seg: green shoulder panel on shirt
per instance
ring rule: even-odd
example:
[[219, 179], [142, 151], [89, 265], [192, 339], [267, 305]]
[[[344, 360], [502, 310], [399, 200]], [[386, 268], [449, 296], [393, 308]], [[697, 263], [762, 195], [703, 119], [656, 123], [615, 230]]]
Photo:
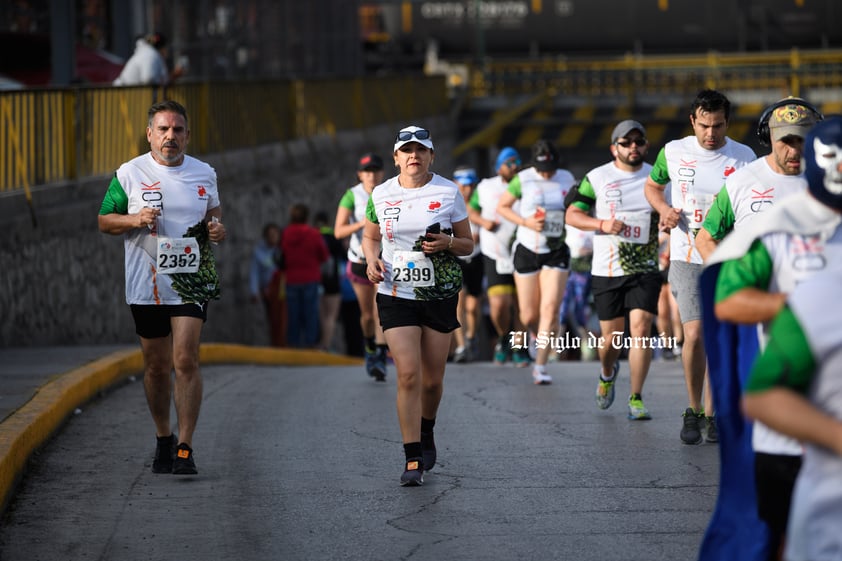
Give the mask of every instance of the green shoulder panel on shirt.
[[469, 207], [477, 211], [481, 211], [482, 208], [479, 202], [479, 196], [477, 190], [474, 190], [468, 203]]
[[669, 172], [665, 152], [665, 148], [662, 148], [659, 153], [649, 175], [651, 179], [660, 185], [665, 185], [670, 182]]
[[588, 213], [596, 203], [596, 196], [595, 191], [587, 176], [585, 176], [575, 188], [576, 192], [575, 197], [572, 202], [572, 205]]
[[748, 393], [760, 392], [778, 386], [788, 387], [801, 393], [807, 393], [817, 365], [804, 330], [792, 310], [787, 305], [776, 317], [770, 328], [768, 345], [754, 362], [745, 390]]
[[715, 295], [715, 302], [719, 303], [743, 288], [752, 287], [767, 291], [769, 286], [773, 267], [772, 259], [762, 241], [758, 239], [753, 242], [747, 253], [738, 259], [728, 260], [723, 263], [717, 277]]
[[343, 207], [352, 211], [355, 209], [355, 198], [354, 194], [351, 189], [348, 189], [341, 198], [339, 203], [339, 207]]
[[520, 177], [519, 175], [516, 175], [509, 183], [507, 187], [507, 191], [518, 199], [522, 198], [522, 187]]
[[376, 213], [375, 207], [373, 201], [373, 197], [369, 197], [366, 208], [366, 217], [371, 223], [379, 224], [379, 222]]
[[115, 174], [112, 179], [102, 202], [99, 215], [116, 214], [128, 214], [128, 197]]
[[715, 240], [722, 240], [733, 229], [735, 222], [735, 217], [729, 195], [727, 189], [723, 186], [715, 198], [702, 226], [711, 236]]

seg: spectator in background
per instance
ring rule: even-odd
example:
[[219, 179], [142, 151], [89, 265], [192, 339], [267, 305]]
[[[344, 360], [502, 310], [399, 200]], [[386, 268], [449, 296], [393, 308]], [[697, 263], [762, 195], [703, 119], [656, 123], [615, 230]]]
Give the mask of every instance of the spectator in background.
[[360, 321], [360, 317], [361, 313], [359, 304], [351, 281], [347, 274], [347, 262], [344, 257], [341, 263], [341, 269], [340, 286], [341, 292], [340, 319], [343, 327], [344, 353], [349, 356], [364, 357], [364, 341]]
[[317, 345], [319, 333], [319, 290], [321, 283], [321, 267], [329, 258], [328, 250], [321, 233], [308, 224], [309, 208], [302, 204], [294, 204], [290, 211], [290, 222], [283, 232], [280, 245], [283, 257], [283, 265], [286, 282], [287, 312], [287, 338], [290, 346], [300, 348], [312, 348]]
[[136, 41], [135, 51], [127, 61], [120, 74], [112, 84], [116, 86], [142, 86], [147, 85], [164, 86], [185, 73], [185, 69], [182, 65], [176, 66], [171, 73], [166, 62], [168, 43], [166, 38], [162, 33], [154, 32], [144, 37], [139, 37]]
[[320, 336], [319, 349], [326, 351], [331, 351], [336, 325], [338, 320], [341, 302], [341, 275], [340, 266], [345, 256], [345, 249], [341, 241], [334, 236], [333, 228], [328, 221], [328, 214], [324, 211], [320, 211], [315, 215], [314, 224], [321, 234], [328, 250], [328, 258], [322, 265], [321, 270], [322, 274], [319, 310]]
[[[474, 248], [471, 254], [466, 256], [457, 256], [462, 270], [463, 286], [460, 292], [457, 307], [457, 318], [464, 327], [457, 328], [454, 332], [455, 348], [452, 361], [460, 363], [478, 359], [477, 327], [480, 323], [480, 310], [483, 291], [483, 265], [479, 245], [479, 227], [475, 222], [470, 222], [471, 233], [474, 241]], [[466, 205], [471, 198], [478, 182], [476, 171], [472, 168], [466, 167], [461, 167], [454, 171], [453, 179], [457, 183]]]
[[280, 226], [274, 223], [268, 223], [263, 227], [262, 238], [254, 248], [249, 273], [249, 286], [252, 303], [262, 302], [265, 309], [270, 330], [270, 345], [275, 346], [281, 346], [285, 344], [286, 311], [282, 283], [275, 276], [280, 274], [278, 263], [280, 248], [281, 230]]

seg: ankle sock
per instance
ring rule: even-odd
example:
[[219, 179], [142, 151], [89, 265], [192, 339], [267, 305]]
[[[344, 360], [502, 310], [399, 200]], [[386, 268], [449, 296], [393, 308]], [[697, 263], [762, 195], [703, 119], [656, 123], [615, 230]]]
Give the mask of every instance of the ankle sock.
[[427, 419], [423, 417], [421, 419], [421, 433], [429, 433], [433, 431], [435, 424], [435, 419]]
[[406, 443], [403, 445], [406, 459], [408, 460], [412, 458], [418, 458], [422, 456], [422, 447], [420, 441], [416, 442]]

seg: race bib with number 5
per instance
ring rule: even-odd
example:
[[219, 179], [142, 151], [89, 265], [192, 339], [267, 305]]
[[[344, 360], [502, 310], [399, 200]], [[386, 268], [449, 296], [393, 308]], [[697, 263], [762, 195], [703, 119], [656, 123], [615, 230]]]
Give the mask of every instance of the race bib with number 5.
[[708, 212], [713, 203], [714, 195], [704, 194], [696, 196], [688, 196], [685, 200], [683, 211], [690, 229], [700, 229]]
[[158, 250], [157, 255], [158, 273], [163, 274], [186, 273], [194, 273], [198, 271], [201, 257], [199, 246], [196, 238], [191, 237], [183, 238], [170, 238], [158, 237]]
[[423, 252], [411, 251], [394, 251], [392, 267], [392, 281], [394, 284], [410, 286], [414, 288], [419, 287], [430, 287], [435, 285], [434, 270], [432, 262]]

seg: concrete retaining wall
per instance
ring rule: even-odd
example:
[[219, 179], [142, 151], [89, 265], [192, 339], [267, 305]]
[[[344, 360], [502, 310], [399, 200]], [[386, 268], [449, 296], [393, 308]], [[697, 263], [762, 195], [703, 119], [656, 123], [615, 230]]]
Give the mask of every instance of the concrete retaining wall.
[[[22, 193], [0, 196], [0, 319], [0, 347], [82, 344], [118, 344], [135, 342], [134, 325], [125, 299], [122, 237], [101, 234], [97, 227], [97, 213], [110, 178], [101, 176], [78, 185], [34, 188], [33, 197], [37, 226], [33, 226], [28, 205]], [[259, 239], [264, 222], [286, 223], [290, 205], [301, 202], [310, 206], [311, 214], [324, 209], [333, 217], [342, 193], [356, 182], [355, 163], [361, 153], [371, 150], [381, 154], [387, 163], [387, 177], [394, 173], [389, 165], [394, 134], [405, 122], [361, 131], [339, 133], [336, 137], [313, 138], [202, 158], [217, 169], [225, 224], [230, 237], [215, 250], [222, 281], [222, 299], [211, 304], [202, 341], [262, 345], [269, 344], [262, 306], [250, 303], [248, 288], [248, 270], [252, 249]], [[440, 117], [417, 122], [431, 129], [437, 149], [433, 170], [449, 177], [454, 165], [449, 156], [454, 144], [454, 130], [448, 118]]]

